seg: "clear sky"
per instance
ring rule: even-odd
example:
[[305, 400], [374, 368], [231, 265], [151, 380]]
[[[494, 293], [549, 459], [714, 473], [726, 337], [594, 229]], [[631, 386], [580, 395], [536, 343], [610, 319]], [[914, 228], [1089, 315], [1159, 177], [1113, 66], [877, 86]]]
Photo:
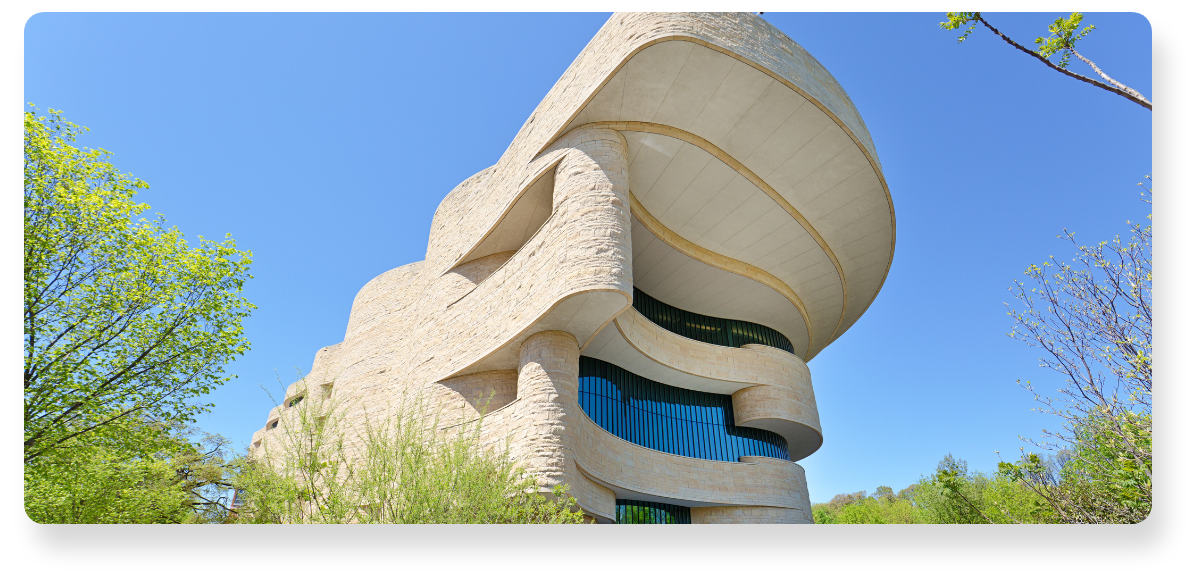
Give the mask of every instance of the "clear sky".
[[[608, 14], [439, 15], [379, 14], [42, 14], [25, 24], [24, 99], [92, 129], [80, 144], [111, 150], [117, 167], [150, 183], [143, 199], [189, 236], [221, 237], [228, 232], [255, 255], [247, 297], [260, 307], [245, 325], [253, 349], [227, 369], [239, 377], [209, 396], [216, 406], [198, 425], [246, 443], [274, 404], [259, 385], [280, 393], [276, 370], [286, 383], [307, 370], [317, 349], [342, 341], [353, 297], [362, 285], [385, 270], [423, 259], [433, 210], [455, 184], [495, 162], [545, 94], [604, 22]], [[807, 49], [845, 87], [871, 132], [895, 204], [897, 227], [895, 258], [884, 287], [869, 311], [843, 336], [810, 363], [825, 439], [824, 447], [803, 461], [814, 503], [839, 493], [911, 485], [949, 452], [984, 471], [1018, 454], [1018, 435], [1034, 436], [1057, 419], [1029, 411], [1036, 405], [1018, 378], [1051, 393], [1061, 380], [1038, 371], [1035, 351], [1008, 337], [1007, 289], [1029, 264], [1073, 251], [1056, 237], [1065, 227], [1089, 244], [1126, 232], [1125, 220], [1144, 221], [1150, 209], [1139, 201], [1137, 183], [1151, 171], [1151, 113], [1132, 102], [1056, 73], [982, 29], [961, 45], [937, 26], [943, 14], [768, 14], [763, 17]], [[1079, 49], [1109, 74], [1151, 98], [1151, 25], [1140, 15], [1089, 13], [1084, 22], [1098, 27]], [[1016, 41], [1030, 44], [1056, 15], [993, 14], [989, 20]]]

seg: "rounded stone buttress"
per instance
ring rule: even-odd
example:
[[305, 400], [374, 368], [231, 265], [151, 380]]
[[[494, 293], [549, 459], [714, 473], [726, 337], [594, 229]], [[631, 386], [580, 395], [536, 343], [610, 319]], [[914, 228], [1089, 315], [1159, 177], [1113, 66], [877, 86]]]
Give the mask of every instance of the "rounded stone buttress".
[[512, 446], [514, 454], [522, 461], [527, 471], [537, 476], [539, 486], [542, 491], [549, 491], [556, 485], [569, 482], [573, 469], [569, 436], [570, 417], [577, 398], [579, 350], [577, 341], [573, 335], [560, 331], [544, 331], [531, 336], [521, 345], [517, 385], [516, 417], [523, 421], [524, 427]]

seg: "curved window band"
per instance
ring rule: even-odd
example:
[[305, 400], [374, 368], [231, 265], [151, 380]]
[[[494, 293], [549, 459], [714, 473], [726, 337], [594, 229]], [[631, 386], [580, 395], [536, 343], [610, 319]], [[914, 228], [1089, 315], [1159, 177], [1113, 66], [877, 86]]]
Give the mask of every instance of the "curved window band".
[[621, 439], [654, 450], [687, 457], [732, 462], [737, 462], [741, 456], [761, 456], [790, 460], [786, 441], [782, 436], [766, 430], [735, 426], [731, 396], [695, 391], [671, 386], [640, 377], [612, 364], [589, 357], [580, 357], [579, 372], [579, 403], [584, 412], [602, 428]]
[[620, 499], [616, 501], [616, 524], [691, 524], [690, 507], [653, 502]]
[[635, 287], [633, 305], [638, 312], [662, 328], [690, 339], [721, 346], [738, 347], [748, 344], [759, 344], [774, 347], [794, 354], [794, 347], [787, 337], [771, 328], [751, 322], [727, 319], [697, 314], [668, 305], [646, 294]]

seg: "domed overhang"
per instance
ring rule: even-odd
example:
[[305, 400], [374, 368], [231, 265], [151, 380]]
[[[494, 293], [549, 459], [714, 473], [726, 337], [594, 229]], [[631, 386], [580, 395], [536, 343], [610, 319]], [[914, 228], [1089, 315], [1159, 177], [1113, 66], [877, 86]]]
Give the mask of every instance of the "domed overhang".
[[[585, 125], [621, 130], [629, 145], [630, 192], [634, 214], [635, 286], [669, 304], [689, 311], [756, 322], [788, 334], [801, 357], [808, 361], [855, 323], [879, 292], [891, 263], [894, 247], [894, 209], [867, 130], [844, 91], [820, 65], [797, 44], [763, 22], [772, 35], [754, 35], [760, 46], [717, 44], [698, 36], [679, 35], [649, 40], [631, 52], [560, 129], [559, 135]], [[783, 306], [773, 317], [748, 318], [706, 306], [699, 286], [683, 284], [683, 275], [705, 272], [711, 266], [755, 281], [756, 286], [744, 286], [743, 311], [764, 303]], [[650, 276], [641, 252], [662, 243], [692, 261], [671, 263], [672, 272]], [[764, 286], [776, 292], [770, 301], [754, 300]]]

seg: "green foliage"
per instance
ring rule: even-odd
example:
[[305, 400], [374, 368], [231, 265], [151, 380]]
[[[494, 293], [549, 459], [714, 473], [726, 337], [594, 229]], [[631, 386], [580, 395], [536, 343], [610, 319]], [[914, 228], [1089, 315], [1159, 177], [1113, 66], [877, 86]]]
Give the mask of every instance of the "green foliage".
[[[1048, 58], [1060, 52], [1064, 53], [1057, 66], [1064, 68], [1068, 65], [1072, 50], [1077, 42], [1095, 30], [1094, 25], [1090, 25], [1081, 30], [1076, 34], [1077, 29], [1084, 17], [1082, 13], [1073, 13], [1067, 18], [1058, 18], [1048, 27], [1051, 36], [1045, 37], [1038, 37], [1035, 41], [1038, 46], [1037, 52], [1043, 57]], [[943, 30], [956, 30], [965, 26], [966, 28], [962, 36], [957, 39], [959, 43], [963, 43], [979, 23], [983, 22], [981, 12], [947, 12], [947, 22], [938, 23]]]
[[1147, 452], [1151, 450], [1150, 416], [1126, 412], [1118, 430], [1108, 429], [1099, 415], [1076, 429], [1076, 442], [1072, 449], [1060, 451], [1062, 461], [1057, 463], [1035, 454], [1024, 454], [1016, 463], [1000, 462], [999, 473], [1030, 486], [1046, 500], [1046, 507], [1053, 510], [1064, 523], [1138, 523], [1148, 516], [1152, 507], [1151, 459], [1138, 460], [1130, 455], [1125, 443], [1128, 439]]
[[980, 20], [981, 14], [978, 12], [947, 12], [947, 22], [938, 23], [943, 30], [956, 30], [963, 26], [967, 26], [963, 35], [957, 38], [959, 43], [964, 42], [974, 29], [976, 25]]
[[816, 504], [812, 506], [812, 511], [815, 524], [832, 524], [837, 523], [836, 518], [828, 509], [828, 504]]
[[538, 492], [537, 483], [512, 461], [508, 449], [490, 450], [481, 444], [482, 418], [450, 430], [440, 428], [439, 415], [426, 415], [419, 400], [393, 416], [390, 425], [365, 424], [360, 431], [352, 435], [346, 414], [353, 404], [311, 394], [284, 413], [279, 424], [264, 441], [265, 454], [245, 459], [236, 485], [244, 490], [245, 505], [238, 510], [238, 521], [248, 523], [581, 523], [584, 516], [560, 484], [547, 497]]
[[[1077, 30], [1084, 16], [1080, 13], [1073, 13], [1067, 18], [1058, 18], [1049, 26], [1050, 36], [1036, 38], [1037, 50], [1031, 50], [1008, 37], [983, 18], [981, 12], [947, 12], [947, 22], [938, 23], [940, 27], [946, 30], [955, 30], [967, 25], [965, 33], [957, 39], [959, 43], [965, 41], [977, 24], [981, 24], [1014, 48], [1037, 59], [1046, 65], [1068, 76], [1122, 96], [1152, 111], [1152, 103], [1136, 90], [1123, 84], [1104, 73], [1096, 63], [1086, 58], [1077, 51], [1076, 44], [1096, 28], [1090, 25], [1081, 30]], [[1077, 57], [1091, 67], [1094, 72], [1102, 78], [1102, 82], [1066, 69], [1072, 55]], [[1058, 64], [1052, 62], [1048, 59], [1061, 51], [1062, 55]]]
[[1087, 26], [1077, 34], [1075, 32], [1084, 17], [1082, 13], [1072, 13], [1067, 19], [1057, 18], [1049, 27], [1050, 37], [1038, 37], [1035, 41], [1038, 46], [1038, 53], [1044, 57], [1049, 58], [1057, 53], [1063, 52], [1058, 65], [1065, 68], [1069, 63], [1072, 52], [1077, 42], [1095, 30], [1094, 24]]
[[[1023, 455], [1019, 462], [1001, 464], [1000, 472], [1036, 491], [1062, 521], [1072, 523], [1137, 523], [1149, 515], [1152, 502], [1152, 228], [1133, 223], [1127, 240], [1117, 237], [1094, 246], [1079, 245], [1071, 232], [1061, 236], [1077, 249], [1074, 258], [1066, 262], [1055, 259], [1025, 270], [1032, 284], [1016, 283], [1012, 291], [1019, 306], [1008, 313], [1015, 321], [1010, 335], [1044, 352], [1038, 364], [1063, 376], [1064, 383], [1055, 396], [1039, 395], [1029, 383], [1025, 385], [1041, 405], [1038, 410], [1061, 418], [1061, 430], [1043, 430], [1043, 440], [1028, 441], [1042, 449], [1062, 453], [1065, 461], [1057, 468], [1035, 455]], [[1149, 205], [1149, 195], [1142, 193], [1143, 200]]]
[[140, 426], [126, 429], [128, 435], [155, 433], [160, 449], [148, 455], [127, 452], [122, 442], [100, 439], [71, 441], [71, 448], [55, 449], [25, 465], [24, 492], [25, 511], [31, 519], [40, 523], [211, 523], [224, 521], [227, 509], [218, 495], [230, 486], [230, 468], [224, 461], [224, 439], [207, 434], [201, 443], [192, 443], [187, 429], [178, 428], [172, 431], [159, 425], [123, 420], [119, 424]]
[[881, 486], [869, 497], [865, 491], [837, 495], [827, 503], [813, 505], [814, 522], [818, 524], [961, 524], [984, 523], [1040, 523], [1053, 522], [1054, 516], [1031, 489], [999, 473], [992, 475], [969, 471], [965, 462], [948, 454], [938, 466], [932, 476], [922, 477], [919, 482], [896, 493], [889, 487]]
[[108, 160], [110, 153], [71, 145], [85, 128], [64, 120], [60, 111], [49, 110], [49, 118], [24, 112], [24, 460], [30, 462], [59, 450], [89, 447], [79, 440], [99, 440], [112, 451], [146, 456], [162, 447], [144, 425], [120, 423], [131, 418], [167, 424], [192, 421], [194, 415], [212, 406], [194, 400], [231, 378], [222, 371], [225, 364], [248, 349], [241, 322], [254, 306], [240, 295], [249, 274], [250, 252], [236, 249], [233, 239], [214, 241], [202, 239], [192, 248], [176, 228], [167, 229], [164, 217], [144, 218], [150, 207], [133, 199], [138, 189], [148, 188], [145, 182], [119, 172]]
[[[1078, 430], [1075, 454], [1063, 470], [1063, 483], [1069, 487], [1077, 483], [1094, 483], [1101, 487], [1104, 499], [1131, 512], [1131, 520], [1138, 521], [1147, 517], [1151, 509], [1152, 475], [1152, 456], [1134, 457], [1133, 451], [1150, 453], [1152, 448], [1151, 415], [1146, 413], [1123, 412], [1118, 422], [1118, 427], [1114, 429], [1096, 420]], [[1128, 448], [1128, 443], [1133, 443], [1134, 449]]]
[[867, 496], [865, 491], [837, 495], [829, 503], [813, 505], [814, 522], [818, 524], [910, 524], [918, 522], [917, 511], [911, 497], [911, 487], [896, 494], [890, 487], [880, 486], [873, 495]]
[[25, 466], [25, 510], [31, 519], [40, 523], [180, 523], [185, 517], [186, 492], [173, 487], [174, 472], [168, 460], [158, 457], [129, 458], [119, 447], [112, 448], [97, 444], [80, 443], [76, 448], [53, 450], [36, 463]]
[[913, 496], [922, 523], [941, 523], [964, 524], [985, 523], [994, 524], [1017, 523], [1049, 523], [1054, 519], [1035, 492], [1001, 473], [989, 474], [978, 472], [970, 472], [965, 462], [948, 454], [939, 464], [932, 476], [922, 478], [914, 490]]

